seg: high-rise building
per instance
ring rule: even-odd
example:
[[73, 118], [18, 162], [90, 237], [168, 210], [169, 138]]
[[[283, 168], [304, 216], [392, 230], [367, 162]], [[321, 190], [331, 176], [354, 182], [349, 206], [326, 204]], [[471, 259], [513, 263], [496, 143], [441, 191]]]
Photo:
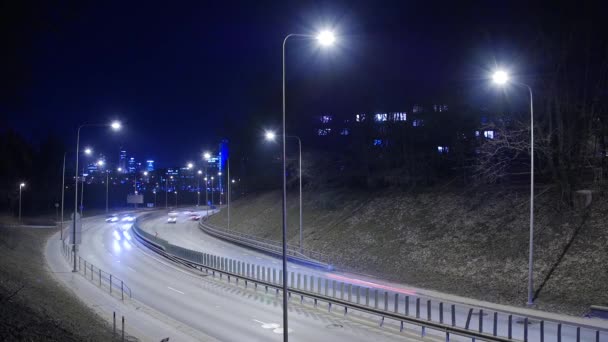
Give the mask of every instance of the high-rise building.
[[154, 171], [155, 167], [154, 169], [154, 160], [147, 160], [146, 163], [146, 171], [150, 172]]
[[118, 167], [125, 173], [127, 172], [126, 166], [127, 158], [127, 154], [126, 150], [122, 150], [120, 151]]
[[127, 164], [127, 169], [129, 173], [136, 173], [137, 171], [137, 164], [134, 157], [130, 157]]

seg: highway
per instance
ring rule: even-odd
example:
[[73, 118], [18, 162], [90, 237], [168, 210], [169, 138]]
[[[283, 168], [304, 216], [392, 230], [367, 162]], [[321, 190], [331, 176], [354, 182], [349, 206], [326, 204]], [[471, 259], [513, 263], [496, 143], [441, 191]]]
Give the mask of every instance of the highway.
[[[234, 259], [240, 261], [277, 269], [281, 268], [281, 262], [279, 258], [218, 239], [202, 232], [198, 227], [198, 222], [189, 220], [187, 211], [180, 211], [177, 223], [169, 225], [166, 221], [167, 217], [161, 213], [143, 221], [139, 227], [175, 245], [194, 250]], [[421, 298], [420, 316], [426, 319], [427, 312], [426, 301], [432, 299], [431, 314], [433, 320], [438, 320], [440, 310], [438, 303], [441, 299], [418, 293], [417, 290], [360, 275], [341, 272], [329, 271], [300, 264], [296, 264], [289, 262], [288, 271], [304, 275], [324, 278], [353, 285], [378, 289], [382, 292], [387, 291], [391, 292], [388, 308], [392, 310], [394, 305], [393, 293], [399, 293], [400, 297], [399, 307], [404, 311], [405, 303], [404, 296], [410, 296], [410, 314], [414, 313], [415, 307], [413, 306], [415, 298]], [[512, 336], [516, 339], [524, 340], [523, 319], [514, 315], [512, 322]], [[461, 327], [465, 326], [470, 306], [456, 305], [456, 325]], [[532, 341], [540, 340], [540, 329], [538, 320], [529, 320], [528, 339]], [[562, 325], [561, 330], [563, 341], [576, 341], [576, 328], [570, 325]], [[508, 314], [500, 313], [498, 317], [498, 334], [504, 336], [508, 335]], [[544, 326], [545, 340], [557, 340], [557, 324], [546, 322]], [[483, 328], [485, 332], [492, 333], [493, 319], [493, 311], [484, 309]], [[595, 332], [591, 329], [580, 329], [581, 341], [595, 341]], [[479, 310], [475, 309], [469, 327], [475, 330], [479, 329]], [[449, 301], [446, 301], [443, 312], [444, 316], [444, 322], [450, 322]], [[380, 298], [378, 307], [382, 308], [384, 302]], [[197, 214], [204, 215], [206, 211], [198, 211]], [[602, 333], [602, 338], [608, 339], [608, 335]]]
[[[132, 290], [134, 300], [162, 313], [177, 321], [220, 341], [282, 341], [281, 317], [282, 313], [280, 298], [273, 293], [234, 285], [212, 277], [193, 273], [172, 264], [126, 238], [122, 230], [129, 230], [130, 223], [121, 222], [107, 223], [101, 217], [89, 219], [84, 225], [80, 255], [88, 261], [122, 279]], [[345, 317], [339, 312], [330, 312], [292, 299], [290, 303], [290, 336], [292, 341], [418, 341], [414, 331], [400, 333], [396, 327], [379, 327], [376, 320], [366, 319], [365, 315], [349, 315]], [[47, 247], [47, 253], [54, 253], [52, 248]], [[108, 295], [99, 290], [99, 296]], [[56, 253], [60, 254], [59, 246]]]

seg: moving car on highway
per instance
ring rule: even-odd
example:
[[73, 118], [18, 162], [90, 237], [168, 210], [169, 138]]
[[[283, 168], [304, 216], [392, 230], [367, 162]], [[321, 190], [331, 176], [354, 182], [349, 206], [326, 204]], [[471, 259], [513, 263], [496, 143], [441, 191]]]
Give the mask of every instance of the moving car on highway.
[[177, 219], [178, 212], [172, 211], [168, 213], [168, 218], [167, 223], [176, 223]]

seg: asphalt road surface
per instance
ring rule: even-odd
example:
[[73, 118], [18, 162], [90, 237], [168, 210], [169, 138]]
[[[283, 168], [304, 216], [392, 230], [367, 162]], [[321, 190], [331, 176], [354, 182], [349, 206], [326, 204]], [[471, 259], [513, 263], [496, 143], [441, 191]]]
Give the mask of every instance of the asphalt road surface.
[[[92, 218], [84, 224], [80, 255], [88, 261], [122, 279], [131, 288], [134, 299], [178, 321], [221, 341], [282, 341], [282, 317], [281, 298], [275, 296], [274, 292], [265, 293], [259, 288], [256, 292], [251, 286], [247, 289], [212, 277], [193, 273], [174, 265], [129, 239], [129, 222], [108, 223], [102, 218]], [[416, 331], [399, 332], [398, 326], [379, 326], [376, 318], [349, 313], [347, 317], [335, 310], [330, 313], [325, 309], [315, 308], [309, 303], [300, 304], [299, 300], [291, 299], [289, 309], [289, 333], [292, 341], [419, 341]], [[100, 296], [106, 295], [100, 290]]]

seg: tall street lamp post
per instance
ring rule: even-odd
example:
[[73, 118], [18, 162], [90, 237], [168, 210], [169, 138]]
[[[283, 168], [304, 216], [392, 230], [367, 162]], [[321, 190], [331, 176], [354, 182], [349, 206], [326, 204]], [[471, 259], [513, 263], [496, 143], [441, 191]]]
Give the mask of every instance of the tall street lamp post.
[[[529, 224], [529, 254], [528, 277], [528, 292], [527, 305], [534, 305], [533, 286], [533, 267], [534, 245], [533, 243], [534, 239], [534, 132], [533, 95], [532, 88], [528, 85], [520, 82], [511, 82], [527, 89], [529, 93], [530, 107], [530, 198], [529, 217], [530, 215]], [[492, 75], [493, 83], [500, 85], [504, 85], [510, 82], [510, 75], [505, 71], [499, 70]]]
[[61, 212], [60, 233], [60, 240], [63, 240], [64, 218], [64, 204], [65, 184], [65, 170], [66, 158], [66, 154], [64, 151], [63, 161], [62, 182], [61, 203]]
[[[169, 177], [165, 177], [166, 182], [165, 187], [165, 199], [166, 209], [168, 209], [168, 191], [169, 191], [168, 187], [168, 183]], [[173, 176], [170, 176], [170, 179], [173, 179]]]
[[[303, 251], [303, 216], [302, 193], [302, 146], [301, 139], [297, 136], [286, 136], [289, 138], [297, 139], [298, 143], [299, 151], [299, 243], [300, 253], [304, 252]], [[266, 131], [265, 136], [266, 141], [274, 141], [276, 137], [275, 133], [271, 131]]]
[[21, 223], [21, 216], [22, 208], [21, 210], [22, 196], [22, 190], [25, 186], [25, 183], [20, 183], [19, 186], [19, 214], [18, 221], [20, 225]]
[[114, 130], [118, 130], [121, 128], [121, 124], [117, 121], [115, 121], [110, 124], [83, 124], [79, 126], [77, 130], [76, 153], [76, 161], [75, 170], [76, 174], [75, 181], [75, 192], [74, 211], [73, 228], [72, 241], [74, 257], [73, 262], [73, 272], [77, 272], [77, 263], [76, 230], [77, 223], [76, 217], [78, 210], [78, 168], [79, 170], [78, 163], [79, 145], [80, 131], [83, 127], [87, 127], [98, 126], [105, 127], [109, 126]]
[[214, 203], [214, 178], [212, 175], [211, 180], [211, 205], [215, 204]]
[[286, 102], [285, 51], [286, 44], [289, 38], [298, 37], [312, 39], [316, 38], [321, 45], [328, 46], [333, 44], [335, 40], [333, 33], [329, 31], [323, 31], [316, 36], [306, 34], [289, 34], [284, 38], [282, 46], [282, 168], [283, 188], [282, 205], [283, 209], [282, 218], [282, 248], [283, 286], [283, 341], [288, 342], [288, 307], [287, 284], [287, 256], [286, 251], [287, 247], [286, 238], [287, 225], [286, 180]]
[[[204, 160], [206, 161], [205, 166], [205, 179], [204, 177], [205, 183], [205, 202], [207, 206], [209, 206], [208, 195], [208, 167], [209, 159], [211, 158], [211, 154], [209, 152], [205, 152], [203, 155]], [[207, 208], [207, 215], [208, 213], [208, 209], [210, 208]]]
[[198, 170], [197, 175], [197, 207], [200, 206], [200, 179], [202, 174], [202, 170]]

